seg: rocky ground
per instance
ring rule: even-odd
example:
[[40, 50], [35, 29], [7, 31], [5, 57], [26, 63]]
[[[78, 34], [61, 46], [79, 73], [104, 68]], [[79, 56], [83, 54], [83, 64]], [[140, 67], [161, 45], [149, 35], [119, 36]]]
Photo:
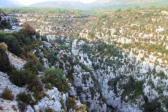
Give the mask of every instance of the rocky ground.
[[[29, 94], [35, 103], [26, 104], [25, 112], [46, 112], [50, 110], [57, 112], [83, 112], [87, 111], [98, 112], [168, 112], [168, 92], [167, 88], [168, 84], [167, 77], [167, 68], [165, 63], [157, 63], [145, 61], [146, 59], [144, 61], [139, 57], [154, 59], [154, 57], [148, 54], [149, 46], [141, 52], [139, 47], [142, 43], [147, 41], [137, 37], [137, 41], [135, 36], [125, 35], [123, 32], [132, 26], [127, 24], [117, 32], [117, 28], [112, 29], [108, 28], [103, 28], [108, 24], [104, 24], [102, 28], [97, 27], [93, 30], [89, 29], [84, 30], [80, 33], [81, 38], [55, 38], [51, 40], [49, 39], [45, 41], [40, 40], [41, 44], [39, 47], [33, 48], [32, 52], [43, 65], [44, 69], [49, 69], [54, 68], [62, 70], [63, 74], [62, 75], [65, 80], [60, 84], [52, 87], [50, 84], [46, 85], [42, 78], [46, 76], [43, 70], [38, 71], [38, 81], [42, 86], [44, 94], [38, 101], [33, 90], [31, 92], [27, 85], [19, 87], [11, 83], [9, 76], [11, 75], [0, 71], [0, 78], [3, 82], [0, 82], [0, 95], [4, 90], [5, 88], [9, 88], [15, 96], [13, 101], [6, 100], [1, 98], [0, 101], [0, 110], [7, 112], [8, 111], [15, 112], [19, 111], [18, 101], [16, 96], [20, 93], [24, 91]], [[7, 51], [10, 64], [18, 70], [26, 69], [23, 66], [28, 62]], [[161, 37], [166, 38], [164, 31], [167, 31], [167, 26], [162, 26], [153, 28], [154, 34], [154, 38], [151, 34], [151, 42], [155, 42], [155, 46], [162, 42], [162, 39], [157, 40], [156, 37]], [[159, 55], [160, 52], [162, 54], [156, 58], [161, 59], [168, 54], [166, 50], [160, 51], [160, 47], [156, 47], [155, 52]], [[160, 16], [156, 15], [155, 19], [161, 18], [165, 20], [165, 11], [155, 10]], [[142, 14], [137, 21], [141, 20], [144, 14], [156, 14], [151, 12], [140, 10], [140, 12], [136, 12], [136, 14], [142, 13]], [[114, 27], [119, 27], [120, 24], [114, 22]], [[140, 42], [134, 47], [129, 47], [133, 44], [136, 44], [136, 42]], [[133, 34], [136, 32], [136, 28], [129, 31], [135, 31], [129, 34]], [[138, 50], [139, 54], [137, 54], [131, 49]], [[122, 16], [118, 21], [124, 20], [122, 19], [127, 16]], [[142, 37], [144, 37], [147, 31], [145, 30]], [[102, 19], [101, 21], [109, 22], [109, 21]], [[150, 35], [148, 35], [147, 40], [149, 41]], [[92, 30], [95, 35], [90, 34]], [[69, 87], [65, 86], [67, 81]], [[135, 14], [133, 12], [129, 12], [129, 14]], [[130, 46], [125, 47], [128, 43]], [[144, 20], [148, 21], [148, 17]], [[124, 13], [119, 11], [119, 14]], [[142, 29], [147, 27], [143, 26]], [[139, 30], [140, 33], [143, 30]], [[62, 87], [63, 85], [63, 89], [59, 89]]]

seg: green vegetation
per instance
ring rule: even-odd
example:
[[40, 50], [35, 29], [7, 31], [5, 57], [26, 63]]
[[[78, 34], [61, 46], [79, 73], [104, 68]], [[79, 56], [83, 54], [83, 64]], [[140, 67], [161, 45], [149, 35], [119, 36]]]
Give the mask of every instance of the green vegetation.
[[52, 109], [50, 108], [48, 108], [44, 110], [46, 111], [44, 112], [56, 112]]
[[1, 45], [0, 48], [0, 71], [5, 72], [9, 72], [13, 69], [12, 68], [10, 65], [10, 63], [7, 55], [6, 52], [5, 52], [3, 47]]
[[4, 20], [0, 22], [0, 29], [11, 29], [12, 27], [10, 23], [11, 22], [9, 22], [5, 20]]
[[143, 105], [144, 111], [145, 112], [163, 112], [162, 108], [161, 110], [161, 105], [158, 100], [155, 100], [151, 102], [147, 102]]
[[56, 58], [57, 53], [54, 51], [48, 51], [47, 56], [47, 58], [50, 64], [53, 65], [54, 65], [57, 60], [57, 56]]
[[79, 13], [79, 10], [71, 10], [59, 8], [40, 8], [30, 7], [28, 8], [3, 8], [3, 10], [7, 13], [33, 13], [46, 14], [50, 13], [51, 14], [66, 14], [70, 15], [71, 14], [75, 14]]
[[0, 32], [0, 42], [5, 42], [8, 46], [8, 50], [17, 55], [20, 55], [21, 53], [21, 46], [18, 41], [16, 37], [11, 34], [7, 34], [3, 32]]
[[27, 57], [28, 54], [27, 53], [36, 46], [38, 45], [38, 41], [32, 38], [32, 34], [31, 34], [26, 30], [20, 30], [22, 31], [11, 33], [13, 34], [8, 34], [4, 32], [0, 32], [0, 42], [5, 42], [8, 46], [8, 50], [12, 52], [13, 53], [18, 56]]
[[27, 105], [31, 105], [33, 102], [31, 95], [24, 92], [17, 95], [17, 101], [25, 103]]
[[[30, 85], [34, 84], [34, 80], [35, 80], [38, 74], [38, 71], [42, 71], [43, 68], [41, 63], [36, 59], [31, 59], [33, 60], [30, 60], [25, 64], [24, 69], [19, 71], [15, 70], [13, 70], [10, 74], [10, 78], [11, 82], [18, 86], [22, 87], [26, 85], [26, 84]], [[38, 86], [37, 84], [35, 87]], [[40, 89], [39, 87], [37, 90]]]
[[22, 87], [26, 85], [26, 84], [30, 84], [32, 81], [36, 76], [36, 74], [29, 70], [23, 70], [17, 71], [16, 70], [12, 71], [12, 73], [10, 75], [10, 81], [16, 85], [20, 87]]
[[24, 92], [17, 95], [17, 97], [18, 105], [21, 112], [22, 110], [22, 112], [26, 110], [27, 105], [33, 105], [34, 103], [33, 99], [32, 99], [31, 95]]
[[123, 86], [124, 91], [123, 91], [122, 95], [122, 99], [124, 99], [127, 95], [129, 100], [130, 99], [135, 100], [139, 95], [143, 95], [143, 81], [137, 81], [131, 77], [130, 76], [128, 83], [127, 83], [124, 85]]
[[33, 72], [36, 74], [38, 74], [38, 71], [42, 71], [43, 70], [43, 66], [40, 62], [39, 60], [35, 59], [32, 59], [28, 60], [28, 61], [24, 66], [25, 69]]
[[65, 93], [69, 91], [70, 88], [69, 87], [67, 80], [64, 78], [62, 70], [58, 68], [54, 69], [47, 69], [45, 72], [45, 76], [42, 81], [46, 84], [46, 85], [51, 84], [52, 87], [57, 87], [59, 91], [64, 92], [65, 92]]

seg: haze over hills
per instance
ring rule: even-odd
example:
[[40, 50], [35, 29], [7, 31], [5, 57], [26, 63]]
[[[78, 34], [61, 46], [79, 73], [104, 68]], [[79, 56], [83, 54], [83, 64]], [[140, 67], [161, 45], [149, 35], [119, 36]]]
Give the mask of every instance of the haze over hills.
[[14, 0], [0, 0], [0, 7], [15, 7], [20, 6], [22, 5], [18, 3]]
[[50, 7], [54, 8], [52, 7], [61, 8], [83, 8], [87, 6], [87, 5], [80, 2], [74, 1], [54, 1], [56, 2], [52, 1], [50, 2], [44, 2], [33, 4], [30, 6], [37, 7]]
[[164, 0], [97, 0], [97, 1], [92, 3], [86, 4], [80, 2], [74, 1], [60, 1], [44, 2], [33, 4], [30, 6], [37, 7], [51, 7], [68, 8], [73, 9], [73, 8], [77, 9], [75, 8], [95, 8], [93, 9], [100, 8], [119, 8], [126, 7], [134, 5], [151, 5], [149, 4], [154, 5], [164, 5], [168, 3], [168, 1]]
[[[92, 9], [96, 9], [98, 8], [103, 9], [116, 8], [120, 8], [132, 6], [151, 5], [168, 5], [168, 1], [166, 0], [98, 0], [94, 2], [86, 4], [79, 1], [68, 1], [65, 0], [61, 1], [49, 1], [37, 3], [26, 6], [28, 7], [45, 7], [60, 8], [77, 9], [81, 8], [82, 9], [88, 9], [88, 8]], [[24, 6], [26, 5], [20, 4], [14, 0], [0, 0], [0, 7], [13, 7]]]

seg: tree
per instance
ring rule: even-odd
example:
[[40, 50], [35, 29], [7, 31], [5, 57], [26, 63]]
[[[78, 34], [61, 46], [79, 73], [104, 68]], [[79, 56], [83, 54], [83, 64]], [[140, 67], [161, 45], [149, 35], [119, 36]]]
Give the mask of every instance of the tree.
[[31, 35], [34, 35], [35, 33], [35, 29], [31, 27], [28, 23], [24, 23], [23, 25], [22, 23], [22, 26], [24, 29], [25, 30]]

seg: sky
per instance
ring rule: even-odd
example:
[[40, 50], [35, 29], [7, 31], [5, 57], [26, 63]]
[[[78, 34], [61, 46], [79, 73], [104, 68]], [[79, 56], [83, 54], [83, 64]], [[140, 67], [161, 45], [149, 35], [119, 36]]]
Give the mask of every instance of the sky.
[[79, 1], [83, 3], [91, 3], [97, 0], [16, 0], [20, 3], [26, 5], [30, 5], [36, 3], [48, 1]]

